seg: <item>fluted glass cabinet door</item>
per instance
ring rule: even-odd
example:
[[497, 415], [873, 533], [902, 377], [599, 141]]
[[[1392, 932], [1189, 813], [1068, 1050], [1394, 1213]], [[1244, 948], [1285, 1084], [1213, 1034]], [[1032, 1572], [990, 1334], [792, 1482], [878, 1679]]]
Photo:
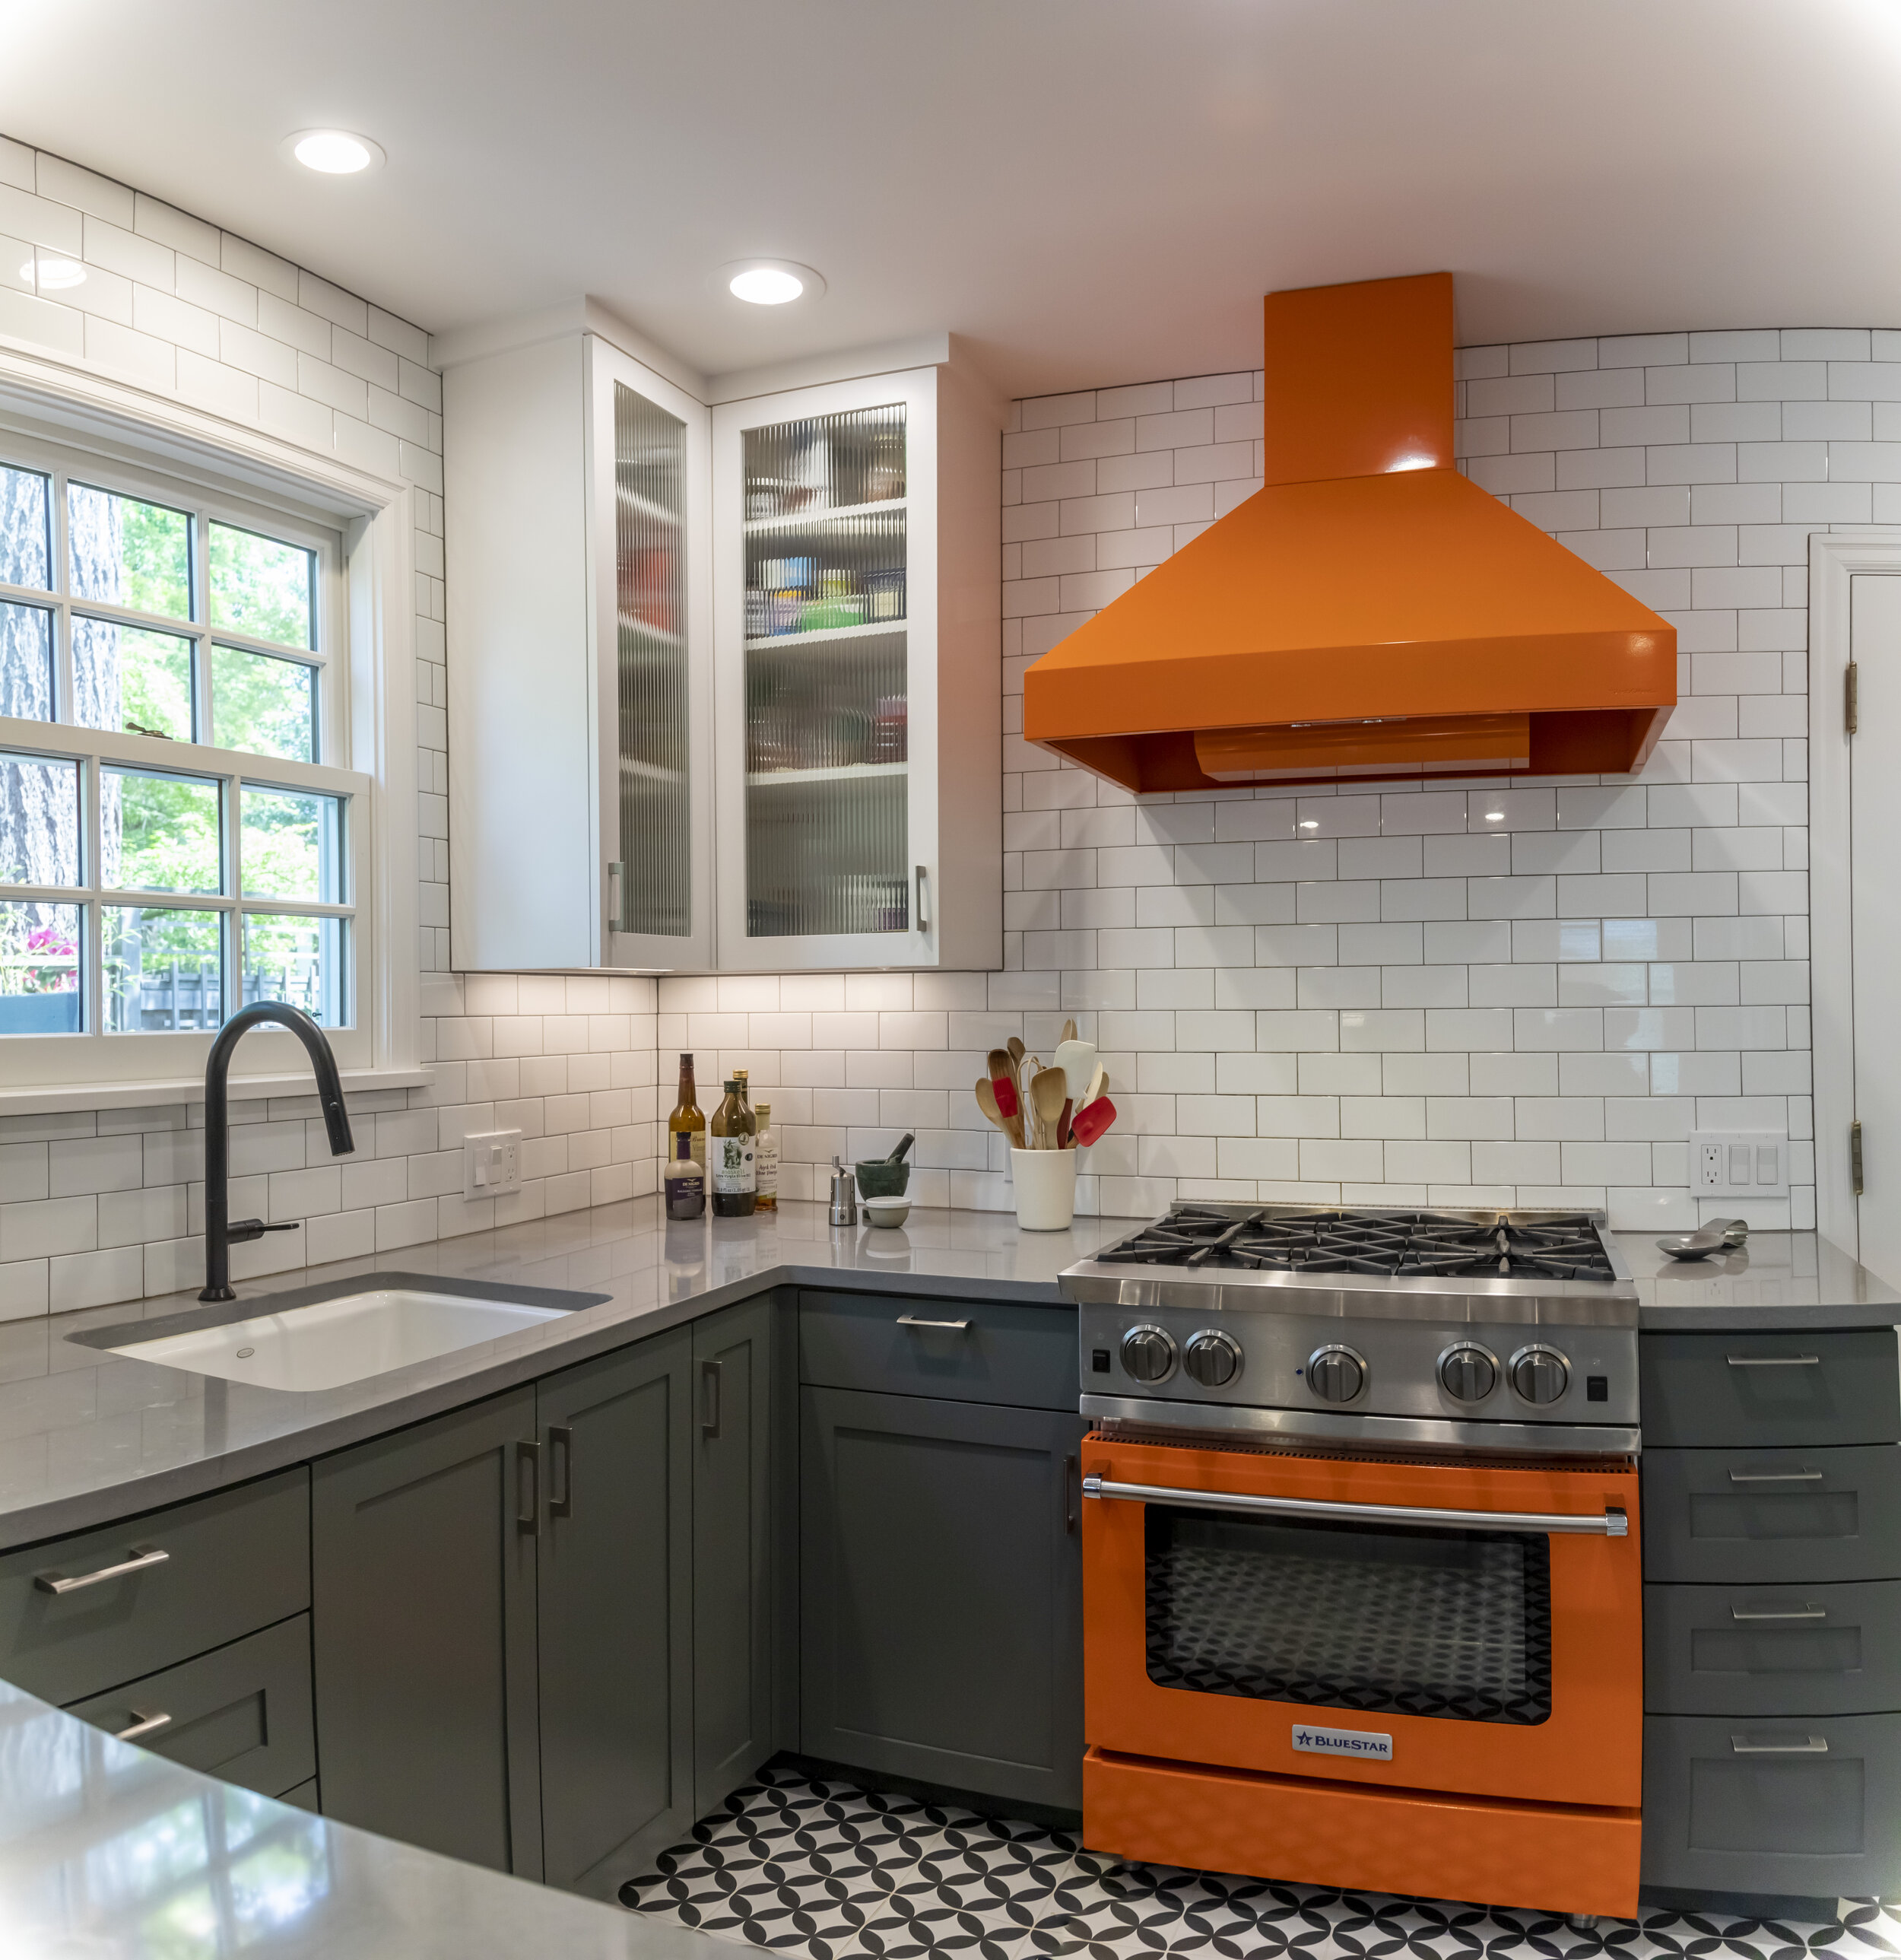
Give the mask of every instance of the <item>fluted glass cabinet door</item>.
[[597, 339], [592, 367], [593, 519], [601, 782], [602, 963], [606, 967], [680, 968], [708, 964], [710, 950], [710, 702], [706, 527], [708, 465], [705, 410]]
[[716, 610], [720, 667], [720, 964], [750, 967], [928, 963], [935, 830], [933, 689], [919, 682], [935, 660], [935, 475], [931, 371], [815, 388], [720, 409], [715, 417]]

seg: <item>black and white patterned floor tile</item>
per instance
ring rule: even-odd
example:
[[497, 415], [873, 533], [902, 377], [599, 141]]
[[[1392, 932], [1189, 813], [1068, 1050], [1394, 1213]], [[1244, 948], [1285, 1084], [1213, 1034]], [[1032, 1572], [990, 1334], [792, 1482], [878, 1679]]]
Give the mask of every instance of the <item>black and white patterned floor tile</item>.
[[1578, 1933], [1555, 1916], [1135, 1865], [1088, 1852], [1063, 1833], [923, 1800], [769, 1771], [659, 1858], [656, 1875], [630, 1883], [621, 1896], [630, 1908], [716, 1936], [801, 1960], [917, 1960], [954, 1954], [963, 1960], [1156, 1960], [1179, 1955], [1232, 1960], [1901, 1960], [1901, 1918], [1874, 1901], [1841, 1901], [1838, 1920], [1826, 1926], [1649, 1911], [1639, 1922], [1604, 1921], [1596, 1933]]

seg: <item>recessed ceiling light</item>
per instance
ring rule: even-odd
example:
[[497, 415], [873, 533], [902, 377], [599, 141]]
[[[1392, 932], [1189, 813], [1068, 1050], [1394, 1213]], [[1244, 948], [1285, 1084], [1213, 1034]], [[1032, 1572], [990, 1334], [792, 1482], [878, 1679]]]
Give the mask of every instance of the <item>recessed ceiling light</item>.
[[720, 268], [714, 277], [715, 289], [751, 304], [772, 307], [784, 304], [802, 298], [817, 298], [825, 291], [825, 281], [812, 268], [795, 262], [776, 259], [756, 259], [733, 262]]
[[368, 138], [339, 129], [321, 129], [298, 132], [285, 139], [285, 147], [295, 161], [319, 173], [334, 175], [354, 174], [379, 168], [387, 160], [382, 148]]
[[24, 281], [35, 281], [42, 291], [72, 288], [85, 282], [87, 269], [76, 260], [59, 257], [43, 257], [36, 261], [30, 260], [21, 267], [20, 275]]

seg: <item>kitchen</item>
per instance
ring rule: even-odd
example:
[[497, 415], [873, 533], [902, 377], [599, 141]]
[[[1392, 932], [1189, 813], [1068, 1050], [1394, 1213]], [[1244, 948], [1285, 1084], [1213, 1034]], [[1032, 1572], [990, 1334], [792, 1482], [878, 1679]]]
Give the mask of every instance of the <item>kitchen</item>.
[[[115, 1528], [304, 1477], [305, 1577], [75, 1671], [5, 1678], [63, 1707], [304, 1628], [304, 1699], [248, 1826], [320, 1847], [322, 1869], [456, 1886], [405, 1844], [466, 1859], [475, 1924], [516, 1925], [517, 1895], [478, 1864], [614, 1898], [564, 1937], [640, 1945], [674, 1924], [886, 1949], [838, 1870], [902, 1897], [916, 1850], [946, 1917], [905, 1936], [1070, 1951], [1135, 1885], [1184, 1939], [1274, 1943], [1249, 1900], [1343, 1925], [1450, 1923], [1467, 1898], [1582, 1952], [1625, 1922], [1798, 1925], [1812, 1944], [1892, 1939], [1889, 1474], [1895, 1394], [1880, 1017], [1892, 966], [1869, 889], [1891, 770], [1871, 765], [1896, 555], [1889, 421], [1901, 352], [1865, 253], [1729, 286], [1671, 270], [1652, 212], [1578, 287], [1559, 276], [1550, 213], [1497, 223], [1524, 266], [1505, 296], [1477, 231], [1399, 236], [1362, 205], [1351, 253], [1200, 256], [1228, 264], [1218, 302], [1109, 303], [1106, 260], [1054, 283], [1073, 288], [1061, 335], [980, 294], [869, 304], [850, 231], [785, 220], [635, 278], [627, 247], [561, 272], [466, 237], [432, 299], [396, 242], [429, 151], [387, 83], [348, 120], [369, 168], [326, 177], [286, 140], [357, 98], [294, 88], [256, 103], [239, 191], [90, 111], [5, 100], [0, 236], [21, 242], [0, 295], [10, 495], [44, 485], [44, 549], [6, 568], [6, 746], [17, 777], [71, 797], [70, 859], [12, 875], [6, 1106], [0, 1115], [8, 1545], [33, 1602], [146, 1545]], [[1206, 1444], [1213, 1411], [1298, 1413], [1318, 1444], [1285, 1488], [1227, 1494], [1349, 1503], [1379, 1438], [1327, 1423], [1452, 1422], [1479, 1462], [1366, 1479], [1443, 1491], [1441, 1508], [1491, 1515], [1505, 1479], [1600, 1481], [1596, 1535], [1554, 1531], [1546, 1586], [1560, 1662], [1565, 1574], [1608, 1560], [1623, 1616], [1597, 1640], [1604, 1768], [1396, 1780], [1378, 1760], [1273, 1761], [1235, 1718], [1158, 1739], [1098, 1691], [1122, 1662], [1101, 1602], [1143, 1508], [1101, 1484], [1191, 1486], [1144, 1426], [1197, 1409], [1187, 1456], [1267, 1462]], [[281, 998], [327, 1029], [354, 1133], [346, 1153], [291, 1035], [266, 1025], [230, 1052], [230, 1271], [240, 1303], [393, 1274], [412, 1293], [548, 1316], [302, 1390], [124, 1357], [205, 1281], [205, 1068], [228, 1013]], [[1206, 1265], [1111, 1284], [1169, 1338], [1159, 1376], [1119, 1326], [1090, 1332], [1092, 1258], [1175, 1207], [1606, 1216], [1609, 1276], [1413, 1283], [1419, 1252], [1316, 1290], [1233, 1280], [1203, 1313]], [[1277, 707], [1212, 676], [1249, 595], [1229, 553], [1305, 483], [1445, 497], [1591, 603], [1580, 625], [1483, 616], [1365, 623], [1433, 586], [1432, 552], [1407, 562], [1376, 510], [1297, 565], [1337, 612], [1276, 587]], [[1301, 1847], [1283, 1816], [1224, 1863], [1212, 1819], [1086, 1783], [1082, 1748], [1324, 1794], [1396, 1789], [1593, 1813], [1608, 1850], [1601, 1894], [1575, 1844], [1524, 1876], [1525, 1844], [1486, 1844], [1472, 1872]], [[374, 1466], [427, 1430], [450, 1452], [432, 1484], [511, 1507], [500, 1592], [457, 1593], [491, 1542], [439, 1515], [445, 1597], [473, 1631], [402, 1640], [340, 1575], [402, 1583], [409, 1540]], [[668, 1110], [690, 1052], [708, 1121], [745, 1080], [777, 1145], [777, 1204], [667, 1223]], [[1308, 113], [1281, 92], [1300, 62], [1349, 45], [1282, 21], [1232, 40], [1210, 21], [1166, 59], [1222, 72], [1205, 140], [1240, 146]], [[1737, 88], [1750, 62], [1871, 87], [1884, 43], [1860, 9], [1799, 32], [1777, 9], [1717, 36], [1704, 9], [1668, 11]], [[978, 1082], [1031, 1103], [1070, 1021], [1102, 1072], [1113, 1120], [1081, 1150], [1027, 1150], [984, 1110]], [[651, 1535], [641, 1599], [561, 1548], [586, 1518], [587, 1421], [626, 1453], [627, 1543]], [[189, 530], [176, 597], [101, 583], [79, 519], [106, 505], [148, 542], [168, 513]], [[1425, 695], [1365, 650], [1518, 637], [1504, 691]], [[1284, 406], [1356, 441], [1393, 384], [1426, 402], [1384, 459], [1284, 469]], [[780, 1879], [788, 1919], [722, 1913], [730, 1853], [777, 1828], [838, 1834]], [[1488, 1761], [1544, 1723], [1343, 1712], [1361, 1689], [1299, 1701], [1308, 1729], [1384, 1737], [1482, 1731]], [[1744, 1506], [1825, 1542], [1731, 1565], [1693, 1522]], [[1395, 281], [1360, 327], [1300, 333], [1299, 294]], [[907, 1217], [888, 1228], [855, 1176], [911, 1138]], [[1742, 1215], [1748, 1242], [1670, 1272], [1655, 1242]], [[1625, 752], [1556, 755], [1550, 724], [1615, 706]], [[259, 611], [258, 540], [305, 567], [303, 610]], [[1073, 1177], [1073, 1223], [1019, 1230], [1031, 1177]], [[1523, 594], [1496, 567], [1453, 568], [1434, 603]], [[1131, 750], [1160, 721], [1194, 773], [1146, 778]], [[1646, 1480], [1642, 1507], [1569, 1461], [1583, 1443]], [[100, 711], [87, 688], [110, 635], [136, 706]], [[1431, 1298], [1424, 1355], [1365, 1308]], [[536, 243], [558, 259], [589, 201], [549, 205]], [[1275, 1345], [1313, 1291], [1336, 1338]], [[1039, 1120], [1058, 1133], [1091, 1108], [1092, 1068]], [[123, 1613], [160, 1593], [154, 1571], [99, 1582]], [[632, 1369], [619, 1400], [577, 1402], [582, 1370]], [[465, 1752], [426, 1761], [402, 1696]], [[666, 1681], [658, 1704], [615, 1685], [627, 1655]], [[753, 273], [801, 282], [781, 307], [731, 291]], [[98, 1774], [186, 1776], [115, 1745]], [[901, 1497], [938, 1519], [939, 1538], [911, 1555]], [[322, 1825], [268, 1802], [314, 1783]], [[1241, 1539], [1181, 1540], [1181, 1558], [1240, 1557]], [[1522, 1460], [1548, 1423], [1563, 1470]]]

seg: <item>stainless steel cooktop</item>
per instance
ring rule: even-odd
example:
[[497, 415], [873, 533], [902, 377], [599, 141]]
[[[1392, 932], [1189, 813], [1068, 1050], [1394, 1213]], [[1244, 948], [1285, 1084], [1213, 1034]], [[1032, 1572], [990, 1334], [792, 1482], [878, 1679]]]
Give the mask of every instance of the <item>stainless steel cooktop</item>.
[[1636, 1289], [1598, 1212], [1318, 1208], [1289, 1204], [1185, 1204], [1063, 1274], [1061, 1290], [1080, 1305], [1082, 1411], [1108, 1425], [1280, 1433], [1360, 1446], [1624, 1454], [1637, 1449]]

